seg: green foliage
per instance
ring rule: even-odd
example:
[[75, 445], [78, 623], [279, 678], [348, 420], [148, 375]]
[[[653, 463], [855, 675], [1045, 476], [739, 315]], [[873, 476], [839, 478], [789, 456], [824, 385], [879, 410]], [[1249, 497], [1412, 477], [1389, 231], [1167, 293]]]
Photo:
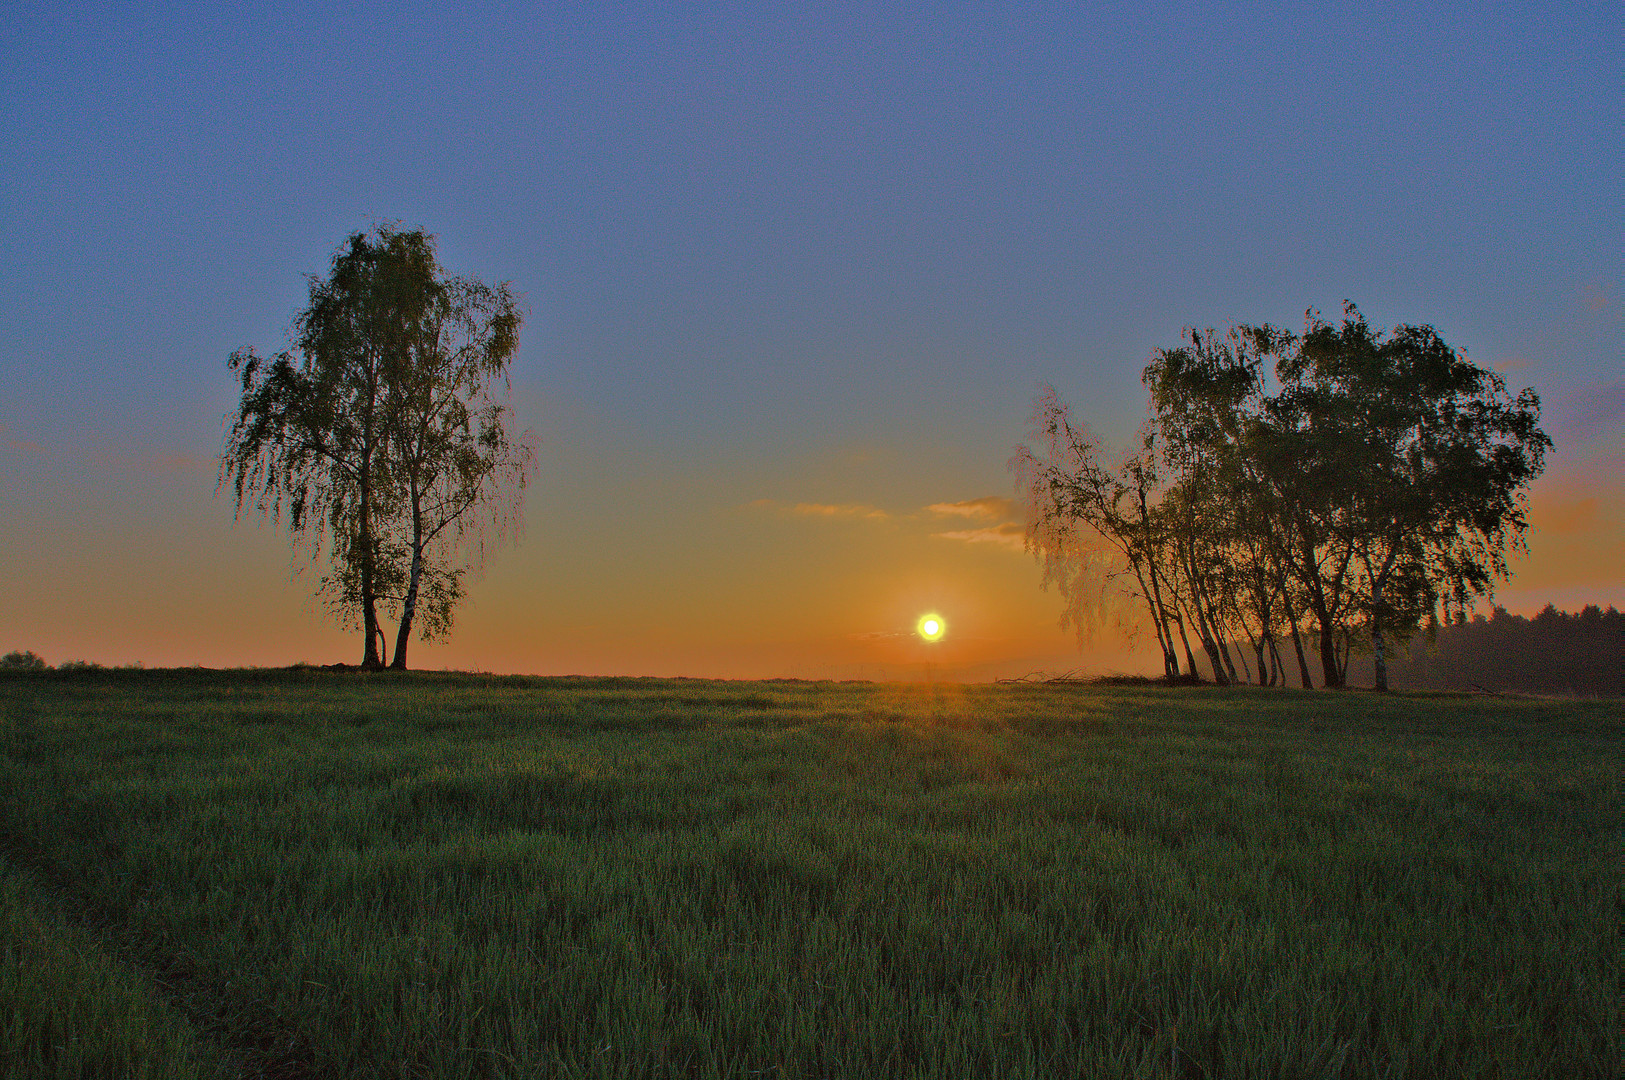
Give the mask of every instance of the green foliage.
[[[417, 673], [383, 683], [350, 672], [85, 672], [27, 683], [27, 709], [0, 731], [0, 849], [7, 859], [9, 927], [34, 918], [61, 966], [55, 990], [29, 999], [58, 1026], [85, 1022], [50, 1000], [116, 1003], [108, 972], [145, 995], [147, 1016], [183, 1015], [200, 1045], [229, 1052], [261, 1075], [375, 1077], [647, 1076], [1600, 1077], [1616, 1075], [1622, 800], [1618, 711], [1612, 703], [1185, 689], [541, 679]], [[4, 1054], [35, 1053], [43, 1020], [4, 1028]], [[82, 954], [109, 968], [74, 972], [66, 960]]]
[[1408, 638], [1436, 608], [1462, 610], [1507, 576], [1506, 550], [1523, 544], [1527, 485], [1542, 472], [1549, 439], [1539, 428], [1539, 400], [1531, 389], [1511, 399], [1500, 376], [1478, 367], [1443, 341], [1432, 327], [1399, 326], [1385, 339], [1349, 303], [1340, 327], [1311, 315], [1302, 337], [1274, 334], [1282, 391], [1264, 405], [1260, 429], [1262, 472], [1332, 546], [1346, 554], [1351, 572], [1338, 583], [1319, 575], [1328, 590], [1340, 583], [1350, 590], [1349, 612], [1361, 619], [1376, 656], [1379, 687], [1384, 688], [1384, 634]]
[[15, 650], [0, 657], [0, 670], [17, 671], [46, 671], [49, 667], [45, 660], [31, 650], [24, 651]]

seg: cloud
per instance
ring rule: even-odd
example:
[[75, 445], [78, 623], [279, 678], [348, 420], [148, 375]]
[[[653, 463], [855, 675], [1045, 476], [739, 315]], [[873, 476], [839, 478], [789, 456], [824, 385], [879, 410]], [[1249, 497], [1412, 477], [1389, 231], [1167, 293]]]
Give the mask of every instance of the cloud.
[[789, 513], [796, 516], [831, 518], [859, 518], [875, 520], [882, 520], [890, 516], [884, 511], [866, 504], [838, 504], [798, 503], [789, 508]]
[[1580, 290], [1582, 303], [1589, 312], [1598, 313], [1606, 310], [1613, 305], [1611, 299], [1607, 294], [1601, 282], [1594, 281], [1583, 284]]
[[937, 516], [956, 516], [984, 520], [1010, 520], [1014, 517], [1015, 505], [1011, 499], [993, 496], [974, 499], [932, 504], [926, 509]]
[[1561, 403], [1556, 409], [1558, 426], [1563, 433], [1577, 439], [1584, 440], [1604, 433], [1625, 418], [1625, 382], [1617, 382], [1611, 385], [1596, 386]]
[[871, 642], [895, 640], [912, 636], [912, 632], [899, 630], [891, 631], [872, 631], [847, 634], [848, 640], [863, 642]]
[[830, 504], [803, 502], [790, 505], [782, 504], [772, 499], [764, 498], [751, 501], [747, 507], [775, 510], [782, 516], [828, 519], [839, 519], [886, 520], [890, 516], [885, 511], [867, 504], [852, 503], [842, 504]]
[[20, 452], [45, 453], [43, 446], [30, 440], [24, 439], [14, 439], [5, 437], [5, 425], [0, 425], [0, 447]]
[[980, 543], [992, 544], [1019, 553], [1024, 553], [1026, 542], [1026, 530], [1021, 524], [1007, 521], [994, 526], [976, 529], [936, 533], [932, 535], [938, 538], [975, 544]]
[[932, 504], [925, 508], [929, 513], [940, 517], [968, 519], [968, 522], [984, 523], [977, 527], [934, 533], [933, 537], [972, 544], [989, 544], [1018, 553], [1024, 553], [1026, 549], [1026, 529], [1018, 519], [1018, 507], [1014, 500], [997, 496], [986, 496], [978, 498]]

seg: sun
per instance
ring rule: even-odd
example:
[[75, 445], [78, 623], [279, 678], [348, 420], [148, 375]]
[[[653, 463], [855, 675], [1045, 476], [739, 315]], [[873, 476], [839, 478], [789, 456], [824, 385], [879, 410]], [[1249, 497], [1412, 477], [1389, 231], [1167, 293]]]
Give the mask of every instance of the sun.
[[943, 637], [946, 628], [944, 620], [938, 614], [928, 614], [921, 617], [917, 625], [917, 632], [925, 641], [934, 642], [939, 640]]

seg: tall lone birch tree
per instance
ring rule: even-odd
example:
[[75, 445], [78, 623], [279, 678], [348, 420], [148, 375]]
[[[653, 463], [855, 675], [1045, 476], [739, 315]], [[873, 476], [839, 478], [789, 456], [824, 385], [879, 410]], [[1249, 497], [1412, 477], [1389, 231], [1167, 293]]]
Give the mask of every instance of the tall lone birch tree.
[[381, 612], [401, 615], [392, 667], [403, 668], [412, 627], [429, 639], [448, 633], [469, 557], [477, 563], [494, 531], [497, 540], [516, 519], [533, 456], [528, 436], [508, 436], [507, 366], [516, 349], [521, 318], [511, 288], [443, 275], [431, 235], [384, 225], [371, 234], [353, 234], [335, 256], [327, 278], [310, 278], [308, 306], [294, 320], [288, 349], [267, 359], [248, 346], [227, 360], [243, 391], [221, 458], [219, 488], [233, 493], [238, 519], [252, 512], [288, 526], [296, 544], [308, 544], [311, 557], [331, 564], [317, 589], [342, 621], [363, 629], [363, 668], [383, 667]]

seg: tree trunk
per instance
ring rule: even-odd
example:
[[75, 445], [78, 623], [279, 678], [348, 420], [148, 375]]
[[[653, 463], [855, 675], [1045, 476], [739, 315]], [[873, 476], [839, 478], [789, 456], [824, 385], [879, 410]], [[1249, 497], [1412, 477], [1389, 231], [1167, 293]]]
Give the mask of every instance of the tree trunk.
[[1373, 581], [1373, 601], [1371, 617], [1371, 628], [1374, 660], [1375, 682], [1375, 691], [1385, 692], [1389, 690], [1385, 654], [1385, 646], [1382, 616], [1383, 602], [1383, 592], [1381, 580]]
[[1198, 635], [1200, 640], [1209, 659], [1215, 683], [1221, 686], [1229, 686], [1233, 680], [1226, 675], [1225, 667], [1211, 628], [1199, 606], [1199, 602], [1193, 601], [1193, 606], [1196, 610]]
[[[1154, 621], [1159, 646], [1163, 653], [1165, 676], [1171, 680], [1177, 677], [1179, 673], [1177, 655], [1174, 648], [1171, 632], [1168, 627], [1168, 616], [1162, 605], [1160, 593], [1158, 589], [1155, 606]], [[1156, 575], [1153, 567], [1151, 578], [1154, 590], [1156, 588]]]
[[[1235, 665], [1226, 641], [1226, 632], [1218, 621], [1210, 617], [1209, 622], [1212, 628], [1216, 645], [1223, 660], [1231, 683], [1237, 683], [1241, 681], [1237, 675]], [[1242, 665], [1245, 669], [1245, 661]]]
[[1138, 560], [1130, 550], [1129, 556], [1132, 568], [1149, 609], [1160, 649], [1162, 650], [1166, 677], [1172, 678], [1177, 676], [1177, 658], [1173, 650], [1172, 638], [1167, 628], [1168, 616], [1163, 606], [1154, 563], [1147, 561], [1148, 583], [1146, 574], [1142, 574]]
[[1187, 663], [1187, 669], [1193, 679], [1200, 679], [1199, 672], [1185, 628], [1184, 619], [1174, 616], [1176, 624], [1179, 628], [1180, 639], [1184, 649]]
[[[1283, 606], [1292, 629], [1292, 638], [1300, 674], [1302, 689], [1313, 689], [1312, 682], [1302, 642], [1297, 613], [1293, 609], [1283, 584]], [[1284, 686], [1286, 681], [1284, 676], [1282, 682]]]
[[414, 478], [411, 491], [413, 526], [412, 551], [408, 585], [403, 604], [391, 669], [405, 671], [408, 647], [420, 586], [424, 544], [421, 505], [422, 498]]
[[[1197, 633], [1212, 666], [1214, 682], [1221, 686], [1227, 686], [1235, 681], [1233, 666], [1227, 665], [1228, 656], [1221, 658], [1220, 646], [1216, 638], [1217, 630], [1209, 618], [1193, 556], [1188, 543], [1181, 545], [1180, 559], [1190, 593], [1190, 611], [1195, 615]], [[1230, 674], [1225, 674], [1228, 666]]]
[[1292, 629], [1293, 642], [1295, 651], [1295, 657], [1299, 668], [1301, 688], [1308, 689], [1313, 689], [1313, 684], [1303, 645], [1300, 627], [1294, 622]]
[[[1245, 652], [1239, 648], [1239, 642], [1236, 654], [1240, 662], [1243, 677], [1237, 681], [1243, 683], [1253, 683], [1253, 673], [1246, 661]], [[1260, 680], [1259, 684], [1262, 685], [1261, 679], [1262, 677], [1260, 672]]]
[[1320, 652], [1323, 671], [1323, 686], [1329, 689], [1342, 687], [1343, 683], [1333, 626], [1328, 621], [1322, 621], [1320, 631]]
[[1144, 486], [1138, 489], [1141, 516], [1140, 526], [1145, 538], [1147, 550], [1146, 560], [1155, 610], [1154, 619], [1157, 628], [1159, 645], [1164, 652], [1165, 676], [1171, 680], [1178, 677], [1178, 661], [1173, 646], [1172, 636], [1167, 627], [1168, 615], [1162, 598], [1154, 551], [1151, 545], [1149, 515]]
[[1299, 577], [1308, 589], [1310, 605], [1319, 627], [1319, 648], [1323, 674], [1323, 686], [1328, 689], [1339, 688], [1343, 685], [1335, 643], [1335, 628], [1328, 609], [1323, 585], [1316, 568], [1317, 564], [1313, 547], [1305, 541]]
[[371, 497], [370, 454], [363, 457], [360, 479], [360, 501], [357, 542], [361, 548], [360, 567], [360, 586], [365, 646], [361, 667], [366, 670], [379, 670], [382, 666], [377, 640], [381, 633], [376, 610], [375, 555], [371, 521]]
[[1310, 592], [1310, 599], [1319, 628], [1319, 648], [1323, 674], [1323, 686], [1328, 689], [1341, 688], [1342, 682], [1335, 641], [1335, 626], [1327, 609], [1323, 594], [1317, 582]]
[[1224, 639], [1220, 638], [1217, 642], [1226, 665], [1227, 671], [1232, 684], [1243, 684], [1251, 681], [1251, 675], [1247, 668], [1244, 656], [1242, 658], [1242, 666], [1245, 676], [1237, 674], [1235, 660]]
[[406, 660], [420, 582], [422, 561], [421, 549], [414, 546], [413, 556], [410, 569], [408, 588], [404, 602], [396, 639], [394, 658], [390, 666], [395, 670], [406, 670]]
[[1180, 643], [1185, 646], [1185, 662], [1190, 667], [1192, 679], [1201, 679], [1201, 675], [1196, 669], [1196, 653], [1191, 652], [1191, 639], [1185, 636], [1185, 622], [1180, 621]]

